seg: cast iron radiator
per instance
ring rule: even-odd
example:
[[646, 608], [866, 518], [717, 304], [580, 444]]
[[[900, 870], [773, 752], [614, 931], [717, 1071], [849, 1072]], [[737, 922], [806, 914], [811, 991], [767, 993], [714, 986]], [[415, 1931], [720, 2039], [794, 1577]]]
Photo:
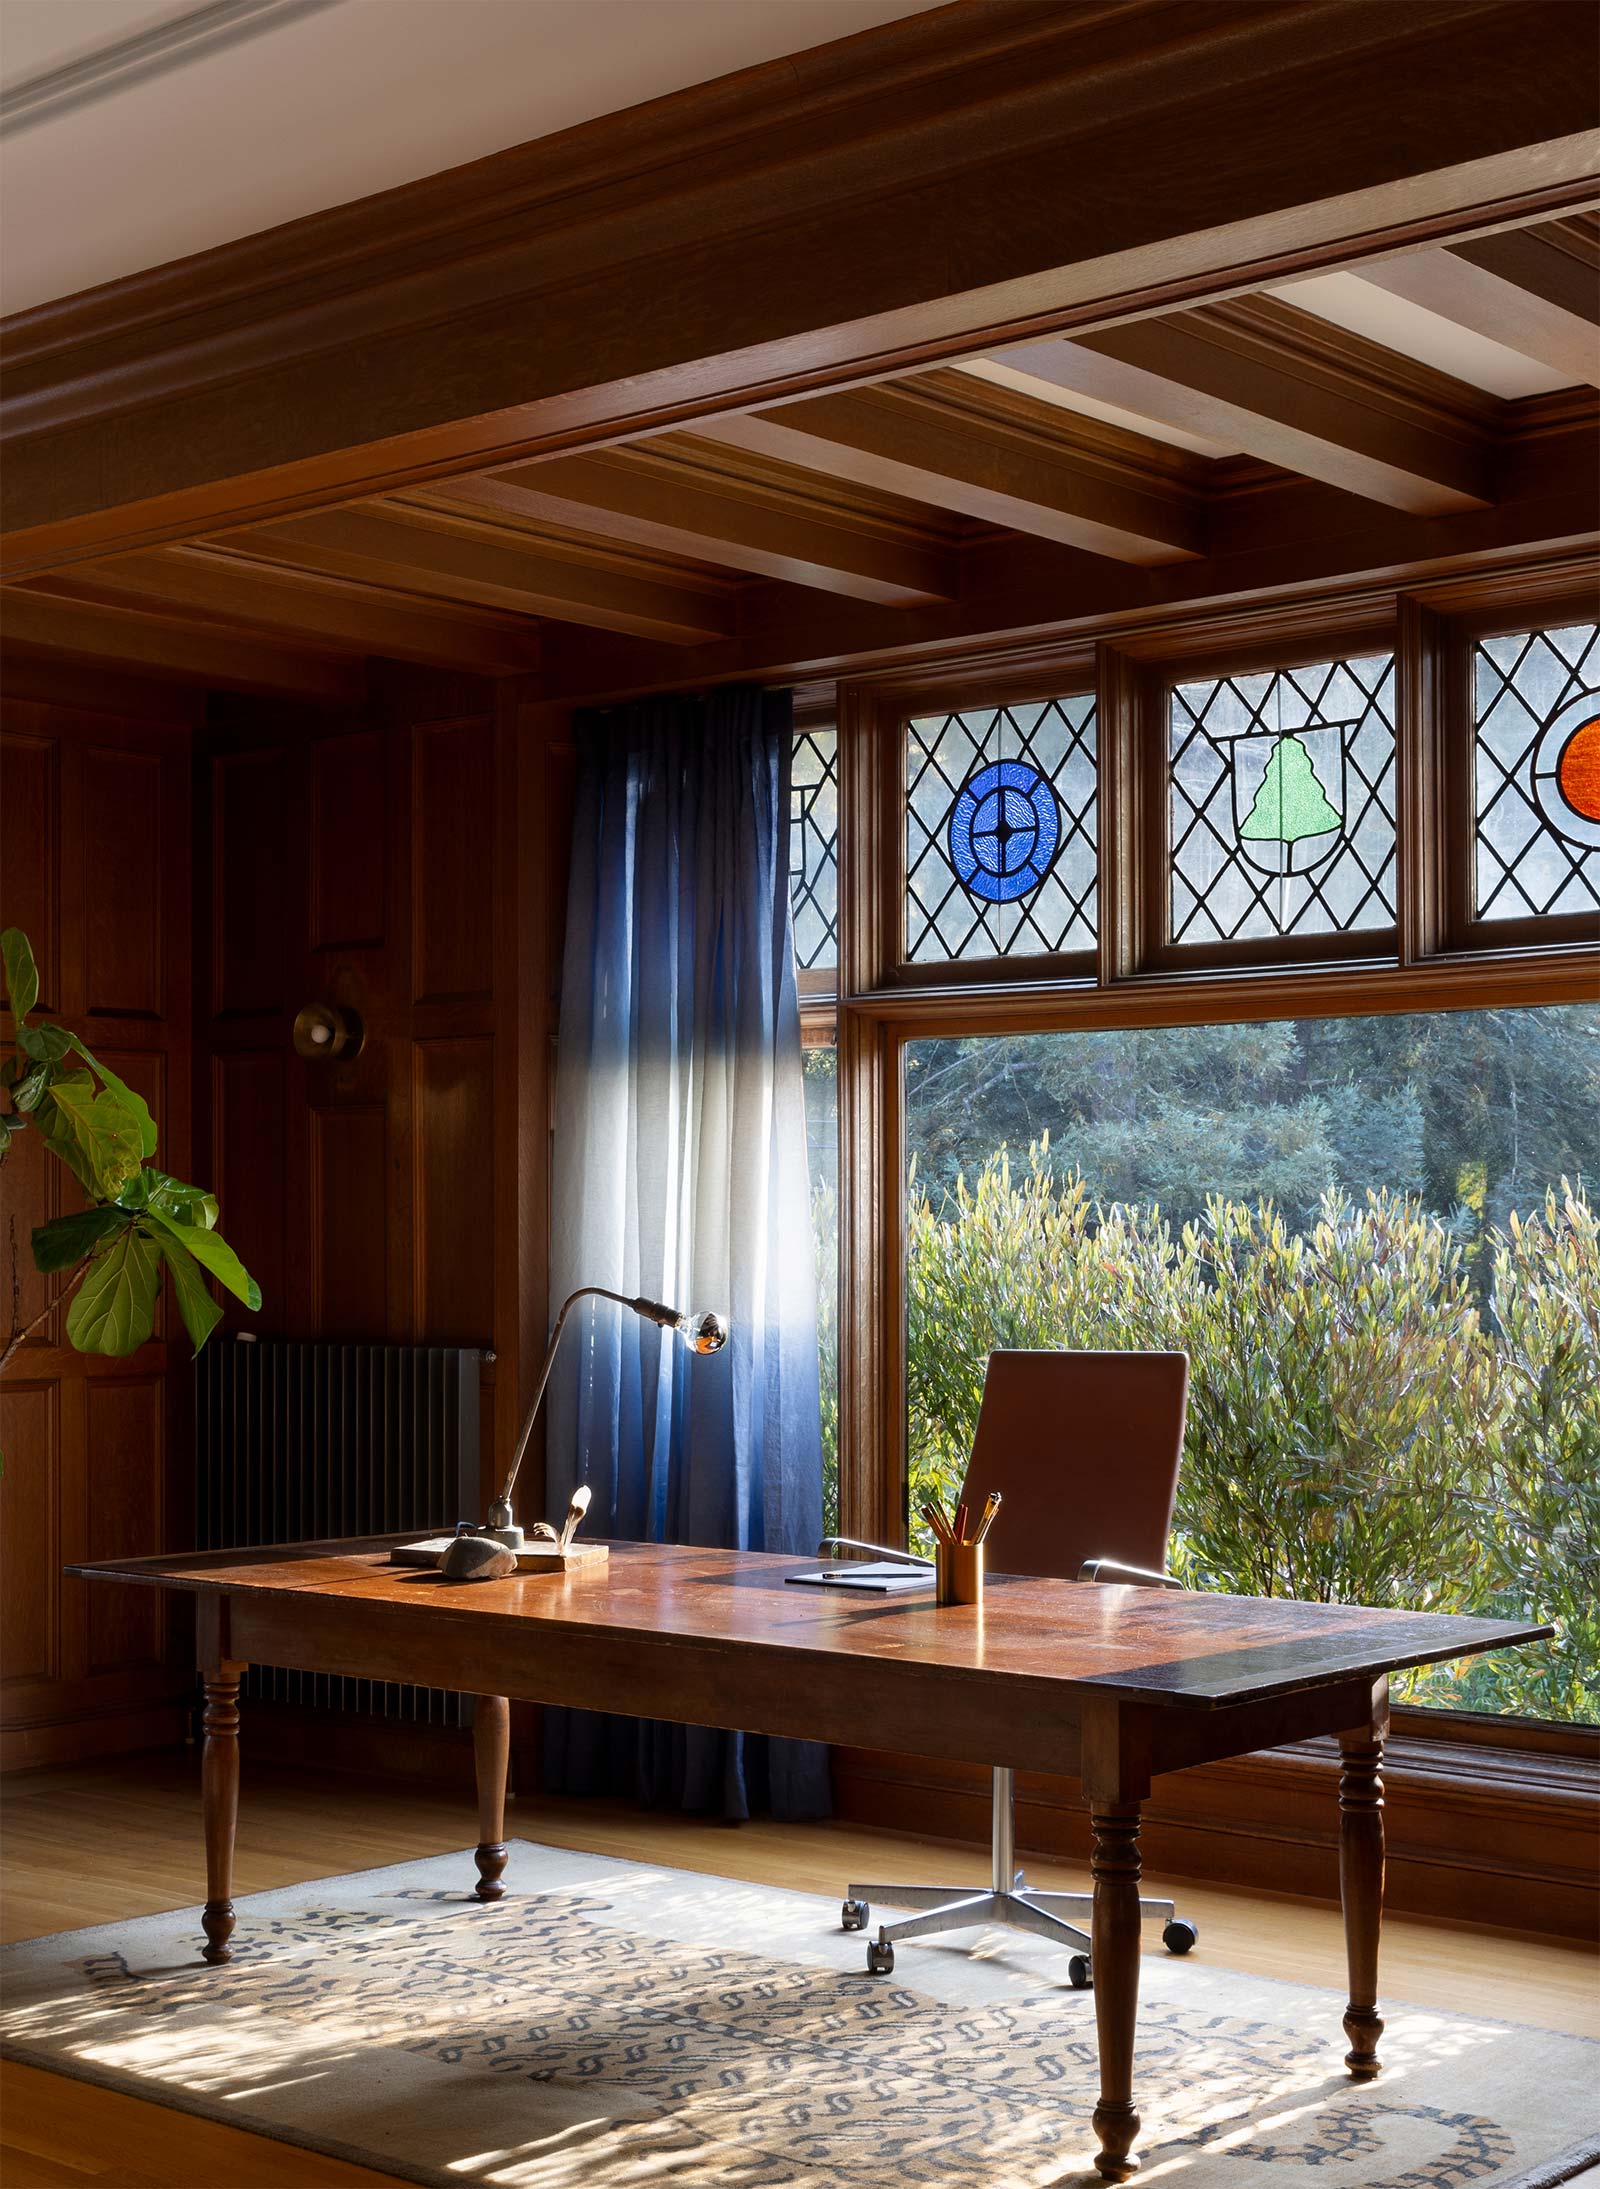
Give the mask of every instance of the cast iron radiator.
[[[479, 1511], [480, 1349], [290, 1342], [241, 1338], [215, 1340], [196, 1363], [196, 1512], [198, 1547], [220, 1549], [417, 1529], [446, 1529]], [[410, 1685], [252, 1666], [244, 1690], [250, 1698], [453, 1726], [471, 1722], [469, 1698]]]

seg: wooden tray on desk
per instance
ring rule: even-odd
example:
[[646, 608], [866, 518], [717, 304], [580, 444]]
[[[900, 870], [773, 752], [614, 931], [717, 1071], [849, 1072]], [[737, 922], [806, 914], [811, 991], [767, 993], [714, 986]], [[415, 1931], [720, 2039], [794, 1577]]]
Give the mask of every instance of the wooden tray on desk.
[[[570, 1544], [564, 1551], [553, 1545], [527, 1543], [516, 1553], [518, 1574], [561, 1573], [607, 1561], [610, 1547], [604, 1543]], [[391, 1547], [389, 1558], [390, 1565], [421, 1568], [436, 1567], [455, 1536], [441, 1535]]]

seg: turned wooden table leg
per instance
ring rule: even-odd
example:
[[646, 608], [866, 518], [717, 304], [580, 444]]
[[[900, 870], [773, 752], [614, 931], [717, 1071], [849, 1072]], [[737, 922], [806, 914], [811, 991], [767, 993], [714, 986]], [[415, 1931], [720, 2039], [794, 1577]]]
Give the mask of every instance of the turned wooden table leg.
[[232, 1879], [239, 1787], [239, 1689], [244, 1666], [227, 1664], [204, 1676], [202, 1790], [207, 1872], [207, 1897], [201, 1921], [207, 1941], [202, 1954], [206, 1962], [219, 1965], [231, 1959], [230, 1939], [235, 1926]]
[[1349, 2002], [1342, 2022], [1350, 2044], [1345, 2063], [1355, 2079], [1370, 2079], [1379, 2072], [1378, 2043], [1385, 2025], [1378, 2011], [1378, 1960], [1385, 1864], [1385, 1838], [1381, 1768], [1383, 1754], [1382, 1717], [1372, 1726], [1355, 1729], [1341, 1736], [1342, 1769], [1340, 1783], [1340, 1872], [1349, 1979]]
[[482, 1901], [496, 1901], [504, 1895], [503, 1875], [509, 1854], [504, 1835], [504, 1815], [510, 1739], [509, 1700], [503, 1696], [481, 1696], [476, 1699], [474, 1719], [474, 1749], [479, 1816], [480, 1842], [474, 1853], [479, 1877], [474, 1893]]
[[1091, 1810], [1093, 1838], [1091, 1868], [1093, 1882], [1092, 1957], [1100, 2071], [1100, 2097], [1092, 2119], [1101, 2147], [1095, 2162], [1103, 2178], [1117, 2183], [1130, 2177], [1141, 2163], [1131, 2152], [1141, 2126], [1132, 2093], [1140, 1949], [1140, 1805], [1094, 1806]]

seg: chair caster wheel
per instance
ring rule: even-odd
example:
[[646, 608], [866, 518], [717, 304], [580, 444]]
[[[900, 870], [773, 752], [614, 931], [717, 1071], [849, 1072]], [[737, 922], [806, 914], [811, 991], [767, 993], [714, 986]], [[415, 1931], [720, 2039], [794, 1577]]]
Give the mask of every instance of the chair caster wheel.
[[1073, 1955], [1068, 1964], [1068, 1977], [1072, 1988], [1080, 1990], [1093, 1988], [1092, 1966], [1089, 1958], [1083, 1955]]
[[870, 1906], [866, 1901], [846, 1898], [841, 1905], [841, 1927], [848, 1932], [866, 1928], [870, 1914]]
[[1165, 1923], [1162, 1934], [1162, 1942], [1169, 1952], [1176, 1955], [1187, 1955], [1198, 1942], [1198, 1927], [1188, 1919], [1174, 1918]]
[[891, 1941], [869, 1941], [867, 1949], [867, 1969], [869, 1974], [885, 1974], [893, 1972], [895, 1962], [894, 1949]]

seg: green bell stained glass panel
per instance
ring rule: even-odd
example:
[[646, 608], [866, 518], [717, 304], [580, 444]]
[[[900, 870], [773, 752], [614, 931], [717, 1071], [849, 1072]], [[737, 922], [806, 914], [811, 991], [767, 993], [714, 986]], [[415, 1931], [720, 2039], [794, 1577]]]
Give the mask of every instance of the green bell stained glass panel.
[[1392, 926], [1395, 918], [1395, 760], [1393, 656], [1382, 654], [1295, 668], [1186, 682], [1172, 688], [1169, 714], [1170, 936], [1178, 944], [1209, 944], [1346, 933]]

